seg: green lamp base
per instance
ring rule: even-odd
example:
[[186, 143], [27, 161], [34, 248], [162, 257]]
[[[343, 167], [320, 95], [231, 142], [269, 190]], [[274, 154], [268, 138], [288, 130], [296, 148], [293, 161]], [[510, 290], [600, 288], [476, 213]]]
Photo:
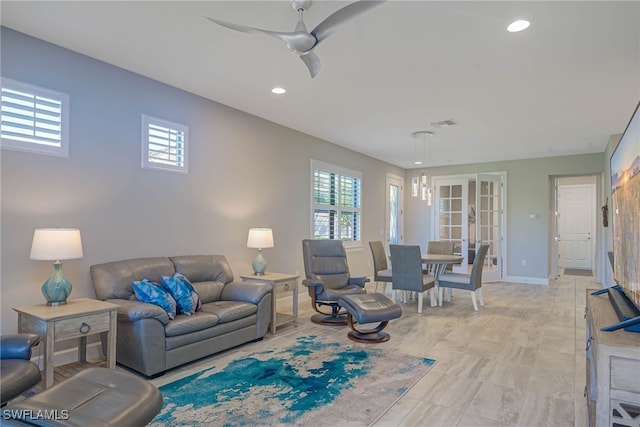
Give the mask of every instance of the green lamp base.
[[53, 264], [54, 268], [54, 272], [42, 286], [42, 292], [47, 302], [47, 306], [55, 306], [67, 304], [67, 299], [72, 290], [72, 285], [61, 273], [62, 262], [57, 262]]
[[267, 263], [262, 254], [261, 249], [258, 249], [258, 253], [252, 263], [252, 267], [256, 275], [261, 276], [259, 275], [264, 275], [265, 271], [266, 271]]

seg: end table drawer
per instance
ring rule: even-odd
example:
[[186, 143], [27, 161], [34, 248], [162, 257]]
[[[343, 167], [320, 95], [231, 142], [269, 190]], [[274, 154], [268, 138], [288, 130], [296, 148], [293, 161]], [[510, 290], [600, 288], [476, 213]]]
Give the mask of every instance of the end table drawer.
[[109, 331], [110, 327], [110, 316], [109, 312], [80, 316], [56, 321], [54, 327], [56, 340], [66, 339], [79, 337], [99, 332]]

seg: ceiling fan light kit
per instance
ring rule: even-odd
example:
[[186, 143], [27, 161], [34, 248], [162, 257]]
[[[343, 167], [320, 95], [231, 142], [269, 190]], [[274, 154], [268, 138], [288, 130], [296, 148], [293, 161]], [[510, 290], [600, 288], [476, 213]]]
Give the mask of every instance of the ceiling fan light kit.
[[350, 4], [336, 11], [320, 23], [310, 33], [307, 29], [303, 19], [305, 11], [311, 7], [313, 0], [291, 0], [292, 7], [299, 15], [297, 24], [293, 32], [279, 32], [260, 29], [236, 24], [212, 18], [206, 17], [209, 21], [227, 28], [242, 32], [266, 35], [285, 42], [291, 52], [299, 56], [308, 69], [312, 78], [316, 76], [321, 68], [320, 60], [313, 51], [316, 46], [334, 33], [338, 26], [385, 2], [387, 0], [361, 0]]

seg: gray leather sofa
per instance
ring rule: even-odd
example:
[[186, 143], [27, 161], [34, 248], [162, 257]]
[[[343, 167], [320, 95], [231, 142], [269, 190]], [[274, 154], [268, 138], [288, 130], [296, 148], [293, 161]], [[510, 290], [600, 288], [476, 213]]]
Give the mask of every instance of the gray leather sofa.
[[[90, 273], [97, 298], [120, 305], [118, 312], [116, 356], [117, 362], [147, 376], [156, 376], [169, 369], [248, 342], [260, 339], [267, 333], [271, 311], [271, 284], [236, 282], [225, 256], [217, 255], [185, 256], [131, 259], [90, 266]], [[186, 277], [200, 296], [202, 308], [191, 316], [179, 314], [171, 321], [163, 309], [156, 305], [136, 301], [131, 282], [145, 278], [156, 283], [161, 283], [161, 276], [170, 276], [178, 272]]]

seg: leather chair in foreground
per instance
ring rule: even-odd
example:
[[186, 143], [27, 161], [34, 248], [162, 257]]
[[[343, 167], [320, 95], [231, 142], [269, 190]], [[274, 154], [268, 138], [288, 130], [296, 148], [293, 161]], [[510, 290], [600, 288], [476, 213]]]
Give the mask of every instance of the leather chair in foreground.
[[38, 365], [30, 361], [32, 351], [32, 347], [38, 344], [40, 340], [40, 336], [33, 334], [14, 334], [12, 335], [5, 335], [0, 337], [0, 385], [1, 405], [3, 406], [10, 400], [16, 398], [36, 385], [42, 379]]
[[158, 414], [162, 407], [163, 401], [161, 393], [154, 385], [132, 374], [118, 370], [96, 367], [84, 370], [42, 392], [22, 400], [14, 400], [2, 409], [1, 426], [48, 426], [101, 427], [113, 426], [122, 427], [144, 427]]
[[[315, 323], [329, 325], [347, 325], [346, 311], [337, 304], [342, 295], [366, 294], [365, 284], [370, 280], [364, 276], [351, 276], [347, 262], [346, 252], [342, 242], [338, 240], [322, 240], [306, 239], [302, 241], [304, 262], [306, 277], [302, 284], [308, 288], [314, 310], [319, 314], [312, 315], [311, 320]], [[327, 307], [331, 312], [321, 311], [322, 307]]]

